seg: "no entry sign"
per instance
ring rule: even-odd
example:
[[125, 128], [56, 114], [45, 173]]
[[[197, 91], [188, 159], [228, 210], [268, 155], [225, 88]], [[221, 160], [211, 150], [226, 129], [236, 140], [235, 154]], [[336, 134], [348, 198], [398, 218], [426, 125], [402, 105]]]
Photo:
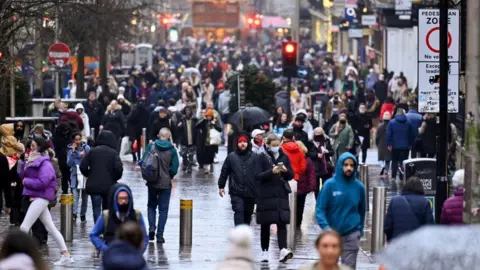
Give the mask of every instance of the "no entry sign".
[[[440, 53], [439, 38], [440, 31], [439, 24], [439, 9], [419, 9], [418, 25], [419, 37], [418, 43], [419, 51], [419, 62], [435, 62], [439, 61], [439, 51]], [[449, 30], [448, 37], [448, 58], [449, 62], [459, 62], [459, 47], [460, 42], [459, 31], [459, 10], [450, 9], [448, 12], [449, 14], [448, 29]]]
[[63, 43], [56, 43], [52, 45], [51, 45], [48, 51], [48, 57], [51, 64], [56, 66], [58, 67], [62, 67], [68, 63], [70, 56], [70, 51], [67, 45]]

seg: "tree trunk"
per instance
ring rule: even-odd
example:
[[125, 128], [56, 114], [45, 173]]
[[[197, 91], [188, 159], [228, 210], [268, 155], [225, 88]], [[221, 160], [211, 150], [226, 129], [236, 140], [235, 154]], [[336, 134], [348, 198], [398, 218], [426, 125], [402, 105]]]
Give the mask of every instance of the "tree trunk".
[[107, 64], [108, 66], [107, 59], [107, 46], [108, 42], [107, 37], [103, 36], [100, 38], [99, 45], [99, 61], [100, 61], [99, 65], [100, 73], [100, 77], [102, 85], [102, 89], [107, 90], [106, 86], [108, 81], [107, 80], [108, 75]]
[[76, 77], [77, 83], [77, 87], [76, 98], [87, 98], [87, 95], [86, 90], [84, 86], [85, 78], [85, 63], [84, 59], [85, 55], [85, 47], [86, 46], [81, 43], [80, 42], [77, 55], [77, 59], [78, 67]]
[[8, 76], [0, 76], [0, 124], [3, 123], [5, 123], [5, 119], [7, 116], [7, 90], [8, 92], [7, 86], [7, 82]]

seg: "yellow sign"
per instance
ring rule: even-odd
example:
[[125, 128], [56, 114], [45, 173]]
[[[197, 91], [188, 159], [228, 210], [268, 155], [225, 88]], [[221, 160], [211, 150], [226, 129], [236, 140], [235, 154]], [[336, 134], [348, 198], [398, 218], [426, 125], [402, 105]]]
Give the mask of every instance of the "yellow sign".
[[180, 200], [180, 209], [183, 210], [192, 210], [193, 208], [193, 200]]
[[60, 200], [60, 204], [67, 205], [72, 205], [74, 200], [74, 198], [72, 194], [62, 194]]

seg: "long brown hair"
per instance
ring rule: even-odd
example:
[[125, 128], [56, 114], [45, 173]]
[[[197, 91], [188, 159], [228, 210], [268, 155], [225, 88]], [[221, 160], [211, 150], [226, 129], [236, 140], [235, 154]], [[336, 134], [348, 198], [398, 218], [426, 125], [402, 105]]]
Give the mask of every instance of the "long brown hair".
[[0, 260], [5, 259], [12, 255], [17, 254], [24, 254], [28, 256], [33, 260], [36, 270], [49, 270], [48, 266], [41, 255], [35, 242], [28, 234], [19, 230], [13, 230], [5, 238], [0, 251]]

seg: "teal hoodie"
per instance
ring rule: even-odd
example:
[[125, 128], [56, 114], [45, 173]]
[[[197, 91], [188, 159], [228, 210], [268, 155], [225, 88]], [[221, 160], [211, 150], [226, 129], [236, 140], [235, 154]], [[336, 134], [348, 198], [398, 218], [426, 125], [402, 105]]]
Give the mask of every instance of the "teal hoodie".
[[[176, 149], [169, 140], [161, 140], [159, 139], [155, 140], [155, 148], [161, 151], [170, 151], [172, 155], [172, 158], [169, 171], [170, 176], [173, 180], [173, 177], [177, 174], [179, 166], [179, 161], [177, 151]], [[141, 159], [139, 163], [139, 164], [143, 163], [147, 153], [150, 151], [153, 144], [148, 144], [144, 154]]]
[[[334, 176], [325, 182], [322, 189], [316, 205], [316, 219], [318, 223], [323, 230], [331, 228], [339, 233], [343, 236], [355, 231], [359, 230], [362, 236], [364, 227], [366, 206], [365, 203], [365, 186], [357, 179], [358, 165], [357, 160], [352, 154], [347, 152], [341, 155], [338, 160]], [[348, 179], [344, 176], [343, 169], [343, 164], [346, 159], [353, 159], [355, 163], [355, 170], [352, 179]]]

